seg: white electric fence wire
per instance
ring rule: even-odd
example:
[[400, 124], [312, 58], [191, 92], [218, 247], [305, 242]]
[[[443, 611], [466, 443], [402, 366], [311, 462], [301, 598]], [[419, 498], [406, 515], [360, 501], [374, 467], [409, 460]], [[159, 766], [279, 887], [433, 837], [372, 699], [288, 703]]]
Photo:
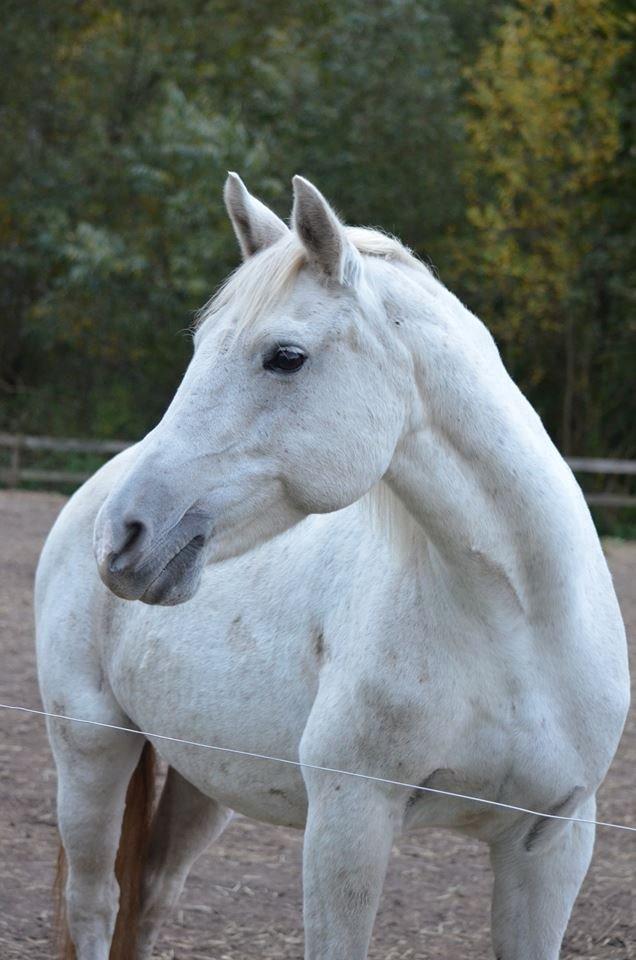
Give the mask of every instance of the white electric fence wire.
[[259, 760], [264, 760], [334, 774], [341, 775], [408, 789], [465, 800], [518, 812], [542, 818], [581, 823], [627, 831], [636, 833], [636, 826], [565, 816], [538, 811], [506, 803], [430, 787], [393, 780], [366, 774], [252, 752], [194, 741], [88, 719], [68, 716], [16, 705], [0, 703], [0, 708], [46, 717], [52, 719], [87, 724], [142, 736], [150, 740], [161, 740]]

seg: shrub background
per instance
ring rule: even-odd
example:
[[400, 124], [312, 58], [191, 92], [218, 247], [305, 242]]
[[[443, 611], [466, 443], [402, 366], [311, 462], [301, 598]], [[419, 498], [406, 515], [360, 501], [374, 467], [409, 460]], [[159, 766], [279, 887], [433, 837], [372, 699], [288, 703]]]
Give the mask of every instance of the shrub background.
[[285, 217], [289, 215], [291, 175], [299, 171], [314, 180], [348, 222], [383, 226], [433, 263], [443, 281], [482, 317], [495, 335], [511, 373], [533, 402], [563, 452], [630, 457], [636, 452], [634, 278], [636, 246], [633, 126], [635, 113], [634, 18], [629, 2], [519, 0], [512, 4], [466, 0], [131, 0], [29, 0], [5, 0], [0, 62], [2, 145], [0, 156], [0, 431], [137, 439], [158, 420], [182, 374], [190, 352], [188, 328], [195, 312], [238, 259], [220, 196], [225, 172], [237, 168], [251, 189]]

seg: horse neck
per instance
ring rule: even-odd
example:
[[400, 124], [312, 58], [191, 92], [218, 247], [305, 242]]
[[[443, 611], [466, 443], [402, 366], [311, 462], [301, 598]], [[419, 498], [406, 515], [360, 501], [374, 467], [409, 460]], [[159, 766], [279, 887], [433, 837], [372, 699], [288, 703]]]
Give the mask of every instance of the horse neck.
[[403, 324], [409, 332], [414, 374], [411, 421], [397, 449], [385, 479], [416, 522], [429, 555], [449, 579], [454, 579], [469, 603], [497, 598], [510, 609], [529, 614], [535, 608], [572, 602], [573, 574], [587, 549], [598, 550], [598, 542], [577, 484], [550, 440], [539, 419], [506, 372], [487, 329], [447, 292], [439, 293], [433, 310], [425, 301], [417, 321]]

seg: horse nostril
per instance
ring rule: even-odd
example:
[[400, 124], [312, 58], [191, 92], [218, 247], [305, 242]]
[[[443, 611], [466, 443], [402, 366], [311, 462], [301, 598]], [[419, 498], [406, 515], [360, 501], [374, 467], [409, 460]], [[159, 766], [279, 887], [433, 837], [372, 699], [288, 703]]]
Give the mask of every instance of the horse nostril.
[[121, 545], [115, 545], [110, 555], [108, 566], [111, 573], [119, 573], [132, 565], [140, 551], [139, 549], [147, 539], [148, 529], [142, 521], [133, 520], [124, 522], [121, 526], [121, 531], [119, 539]]
[[145, 531], [145, 527], [143, 523], [139, 521], [131, 521], [125, 523], [125, 529], [127, 533], [127, 537], [120, 551], [120, 555], [125, 553], [132, 549], [136, 543], [140, 541]]

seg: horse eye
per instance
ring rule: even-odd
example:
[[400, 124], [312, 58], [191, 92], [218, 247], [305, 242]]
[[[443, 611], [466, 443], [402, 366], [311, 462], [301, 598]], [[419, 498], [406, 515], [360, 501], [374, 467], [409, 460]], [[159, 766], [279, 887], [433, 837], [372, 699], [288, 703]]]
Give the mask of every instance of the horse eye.
[[272, 351], [265, 359], [263, 365], [265, 369], [275, 371], [287, 373], [295, 372], [301, 368], [306, 359], [306, 355], [299, 348], [291, 346], [279, 346]]

